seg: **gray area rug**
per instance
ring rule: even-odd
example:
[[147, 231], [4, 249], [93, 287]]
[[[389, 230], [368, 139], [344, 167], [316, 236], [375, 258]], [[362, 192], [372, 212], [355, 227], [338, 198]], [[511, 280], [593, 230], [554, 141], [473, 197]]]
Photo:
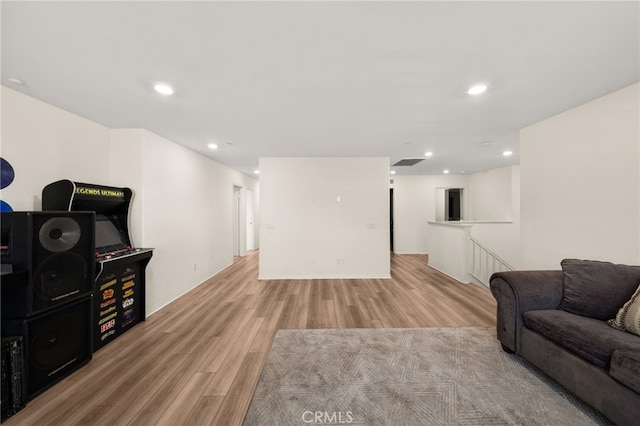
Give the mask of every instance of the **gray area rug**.
[[606, 418], [579, 400], [575, 396], [520, 357], [504, 353], [495, 337], [495, 330], [482, 328], [429, 328], [425, 329], [354, 329], [278, 330], [244, 422], [245, 426], [260, 425], [350, 424], [377, 425], [590, 425], [611, 424]]

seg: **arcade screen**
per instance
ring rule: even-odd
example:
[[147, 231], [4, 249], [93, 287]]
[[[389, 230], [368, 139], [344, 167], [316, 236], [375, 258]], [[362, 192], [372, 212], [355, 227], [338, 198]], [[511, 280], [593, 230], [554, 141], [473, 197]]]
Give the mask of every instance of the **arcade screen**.
[[95, 240], [96, 252], [99, 254], [104, 254], [123, 250], [127, 248], [127, 243], [124, 239], [121, 232], [116, 226], [117, 221], [111, 219], [107, 216], [102, 214], [96, 214], [95, 235]]

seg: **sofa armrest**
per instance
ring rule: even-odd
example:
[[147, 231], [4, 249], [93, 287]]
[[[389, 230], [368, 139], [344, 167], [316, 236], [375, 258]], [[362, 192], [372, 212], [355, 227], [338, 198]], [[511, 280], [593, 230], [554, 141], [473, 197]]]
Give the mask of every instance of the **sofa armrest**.
[[640, 394], [640, 352], [629, 350], [616, 350], [613, 354], [611, 360], [610, 375], [623, 384], [632, 389], [636, 392]]
[[517, 353], [519, 352], [521, 331], [523, 324], [522, 314], [530, 310], [547, 309], [558, 309], [563, 296], [564, 280], [563, 271], [511, 271], [495, 273], [490, 277], [490, 289], [497, 302], [497, 322], [496, 326], [497, 336], [503, 347]]

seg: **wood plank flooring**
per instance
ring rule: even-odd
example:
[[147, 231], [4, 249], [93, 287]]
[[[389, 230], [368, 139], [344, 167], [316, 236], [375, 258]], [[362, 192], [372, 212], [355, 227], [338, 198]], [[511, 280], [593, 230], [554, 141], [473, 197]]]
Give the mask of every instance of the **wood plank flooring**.
[[428, 257], [424, 255], [391, 255], [392, 279], [258, 280], [258, 250], [242, 258], [236, 258], [233, 265], [156, 313], [96, 353], [90, 363], [28, 403], [27, 407], [4, 423], [9, 425], [241, 425], [275, 332], [284, 328], [413, 328], [426, 327], [495, 326], [495, 301], [488, 290], [472, 285], [463, 285], [427, 266]]

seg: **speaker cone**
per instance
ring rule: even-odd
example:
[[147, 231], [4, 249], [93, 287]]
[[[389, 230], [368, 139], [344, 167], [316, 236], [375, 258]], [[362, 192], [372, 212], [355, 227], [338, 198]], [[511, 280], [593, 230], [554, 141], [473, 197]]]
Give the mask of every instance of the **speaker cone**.
[[86, 319], [76, 314], [69, 313], [58, 316], [52, 319], [47, 322], [38, 330], [30, 344], [30, 348], [29, 361], [31, 366], [40, 370], [53, 374], [58, 369], [75, 360], [82, 354], [86, 345], [85, 328]]
[[45, 259], [36, 269], [33, 276], [33, 284], [34, 293], [40, 300], [48, 302], [54, 302], [65, 297], [79, 293], [85, 286], [88, 270], [87, 264], [81, 256], [72, 252], [66, 252], [64, 253], [57, 253]]
[[69, 217], [54, 217], [45, 222], [39, 231], [39, 241], [44, 248], [52, 252], [63, 252], [71, 249], [79, 242], [81, 235], [81, 229], [79, 224], [73, 219]]

